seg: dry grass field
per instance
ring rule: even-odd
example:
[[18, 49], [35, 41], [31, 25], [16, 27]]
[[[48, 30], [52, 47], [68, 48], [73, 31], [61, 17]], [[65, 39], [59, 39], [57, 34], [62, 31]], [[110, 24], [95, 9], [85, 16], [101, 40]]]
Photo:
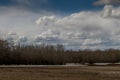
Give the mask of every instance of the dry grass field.
[[62, 67], [58, 66], [59, 67], [55, 66], [48, 66], [50, 67], [45, 66], [43, 67], [0, 67], [0, 80], [120, 80], [120, 67], [118, 66], [113, 67], [111, 66], [107, 67], [109, 66], [86, 66], [82, 67], [78, 66], [60, 66]]

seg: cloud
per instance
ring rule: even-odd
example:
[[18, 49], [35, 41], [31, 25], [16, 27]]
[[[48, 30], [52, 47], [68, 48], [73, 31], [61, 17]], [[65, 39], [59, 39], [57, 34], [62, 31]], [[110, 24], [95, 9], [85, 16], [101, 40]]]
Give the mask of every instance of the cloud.
[[120, 0], [99, 0], [95, 2], [94, 5], [109, 5], [120, 4]]
[[119, 13], [120, 9], [120, 8], [115, 9], [112, 5], [106, 5], [104, 8], [102, 15], [103, 17], [110, 18], [117, 18], [115, 19], [120, 18], [120, 11]]
[[44, 4], [48, 2], [48, 0], [34, 0], [36, 1], [32, 0], [8, 0], [15, 5], [18, 4], [19, 7], [19, 5], [28, 6], [35, 6], [36, 5], [37, 7], [38, 4], [42, 5], [40, 4]]
[[[93, 11], [84, 11], [77, 13], [72, 14], [68, 16], [63, 17], [55, 16], [54, 14], [54, 18], [52, 14], [52, 16], [45, 16], [41, 17], [36, 21], [39, 26], [42, 27], [47, 27], [48, 29], [50, 28], [54, 31], [60, 32], [58, 33], [60, 34], [52, 33], [52, 35], [57, 35], [54, 39], [58, 40], [57, 44], [58, 43], [62, 43], [61, 42], [68, 47], [70, 47], [77, 46], [73, 48], [81, 48], [83, 49], [88, 48], [97, 49], [112, 48], [110, 47], [116, 48], [120, 48], [115, 44], [119, 43], [118, 38], [116, 40], [116, 37], [114, 36], [120, 35], [119, 33], [120, 31], [120, 17], [119, 13], [120, 9], [119, 7], [116, 8], [110, 5], [106, 5], [102, 11], [95, 12]], [[48, 34], [44, 34], [44, 36], [47, 36], [46, 40], [49, 39], [53, 40], [51, 38], [50, 31]], [[117, 40], [117, 42], [115, 41]], [[111, 39], [112, 38], [114, 39]], [[54, 43], [54, 40], [53, 41]]]
[[39, 12], [48, 10], [50, 8], [48, 2], [48, 0], [1, 0], [0, 3], [0, 7], [5, 7], [9, 8], [13, 7], [11, 8], [16, 8], [20, 10], [20, 9], [23, 10], [27, 10], [35, 12]]
[[9, 32], [8, 35], [10, 35], [13, 36], [11, 35], [15, 36], [18, 34], [15, 32]]
[[36, 22], [37, 24], [48, 25], [53, 23], [57, 20], [55, 16], [46, 16], [39, 18]]
[[[1, 12], [0, 13], [0, 23], [1, 21], [0, 28], [0, 36], [4, 37], [5, 39], [9, 41], [13, 41], [17, 44], [42, 44], [42, 43], [49, 44], [62, 44], [68, 49], [72, 48], [73, 49], [83, 49], [87, 48], [92, 49], [97, 49], [116, 48], [120, 48], [119, 46], [120, 40], [120, 11], [120, 7], [115, 7], [110, 5], [106, 5], [102, 11], [82, 11], [77, 13], [73, 13], [69, 15], [64, 16], [62, 15], [59, 16], [54, 14], [50, 12], [45, 12], [37, 13], [26, 10], [18, 10], [18, 8], [9, 7], [0, 7]], [[20, 4], [24, 3], [29, 5], [29, 3], [23, 1], [18, 3]]]
[[62, 45], [61, 41], [62, 43], [62, 38], [60, 38], [60, 36], [59, 32], [57, 32], [53, 31], [50, 29], [46, 31], [41, 33], [42, 34], [38, 34], [34, 39], [33, 42], [36, 44], [43, 44], [41, 43], [50, 44], [60, 44], [61, 43]]
[[15, 39], [14, 43], [15, 41], [15, 45], [29, 45], [28, 41], [29, 41], [27, 37], [25, 36], [20, 36], [16, 39]]
[[[41, 4], [41, 3], [43, 4], [43, 3], [47, 3], [48, 2], [48, 0], [2, 0], [0, 1], [1, 2], [1, 5], [6, 6], [7, 4], [8, 6], [12, 6], [12, 5], [14, 6], [14, 5], [18, 5], [19, 6], [19, 5], [34, 5], [38, 3]], [[20, 4], [18, 5], [18, 4]]]

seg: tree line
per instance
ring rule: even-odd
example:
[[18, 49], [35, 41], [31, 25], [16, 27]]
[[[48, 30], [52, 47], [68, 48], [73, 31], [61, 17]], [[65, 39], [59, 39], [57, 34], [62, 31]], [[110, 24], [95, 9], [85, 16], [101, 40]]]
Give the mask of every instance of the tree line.
[[115, 63], [120, 62], [120, 50], [115, 49], [99, 50], [88, 50], [90, 49], [74, 51], [72, 50], [65, 50], [64, 46], [62, 45], [44, 45], [46, 44], [38, 45], [25, 45], [27, 46], [22, 45], [18, 45], [14, 46], [14, 44], [5, 40], [0, 39], [0, 65], [63, 65], [69, 63], [79, 63], [83, 64], [87, 63], [91, 64], [96, 63]]

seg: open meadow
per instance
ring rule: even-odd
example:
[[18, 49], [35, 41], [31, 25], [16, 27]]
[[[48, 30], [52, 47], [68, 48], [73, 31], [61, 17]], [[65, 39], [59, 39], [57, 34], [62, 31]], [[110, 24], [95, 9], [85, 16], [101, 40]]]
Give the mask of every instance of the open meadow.
[[40, 67], [0, 67], [0, 80], [120, 80], [120, 67], [118, 66], [113, 66], [115, 67], [111, 66], [42, 66]]

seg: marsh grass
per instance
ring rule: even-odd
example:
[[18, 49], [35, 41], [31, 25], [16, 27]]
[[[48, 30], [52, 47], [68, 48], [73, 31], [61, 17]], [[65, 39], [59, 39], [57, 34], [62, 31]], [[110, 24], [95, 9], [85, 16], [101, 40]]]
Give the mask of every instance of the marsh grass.
[[44, 66], [46, 67], [17, 67], [15, 68], [11, 67], [1, 67], [0, 70], [0, 80], [120, 80], [120, 69], [119, 67], [115, 67], [109, 66], [111, 67], [105, 66], [94, 66], [78, 67], [79, 66], [75, 67], [53, 67], [55, 66], [50, 67]]

